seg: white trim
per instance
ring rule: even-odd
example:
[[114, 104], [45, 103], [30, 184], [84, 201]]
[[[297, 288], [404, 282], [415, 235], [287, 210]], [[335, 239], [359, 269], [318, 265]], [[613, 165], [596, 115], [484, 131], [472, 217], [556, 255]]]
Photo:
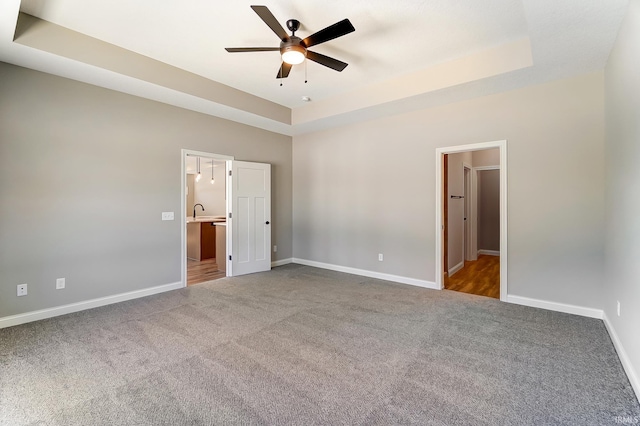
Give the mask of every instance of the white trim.
[[464, 261], [463, 261], [456, 265], [452, 268], [448, 270], [448, 275], [449, 277], [453, 276], [453, 275], [464, 267]]
[[288, 259], [284, 259], [273, 261], [271, 263], [271, 268], [281, 266], [293, 263], [293, 259], [291, 258], [286, 258]]
[[500, 256], [500, 251], [493, 250], [479, 249], [478, 251], [478, 255], [485, 255], [496, 256]]
[[3, 328], [58, 316], [112, 304], [165, 292], [182, 288], [182, 282], [174, 282], [176, 283], [167, 284], [129, 292], [84, 301], [41, 310], [34, 311], [0, 318], [0, 329]]
[[479, 171], [498, 170], [500, 170], [500, 166], [499, 165], [495, 165], [493, 166], [483, 166], [473, 167], [474, 170]]
[[226, 215], [227, 219], [226, 240], [226, 256], [225, 260], [226, 264], [226, 277], [233, 277], [233, 262], [229, 259], [229, 255], [233, 252], [233, 240], [232, 235], [233, 219], [229, 213], [232, 212], [232, 186], [233, 188], [232, 177], [230, 175], [233, 165], [233, 160], [225, 160], [225, 178], [226, 186], [225, 191]]
[[607, 315], [603, 312], [603, 321], [615, 348], [618, 356], [621, 362], [638, 400], [640, 401], [640, 379], [635, 370], [612, 324], [609, 320]]
[[389, 274], [371, 271], [336, 265], [323, 263], [304, 259], [292, 258], [293, 263], [325, 269], [340, 272], [373, 278], [400, 283], [430, 289], [439, 289], [434, 282]]
[[[507, 141], [502, 139], [497, 141], [447, 147], [436, 148], [436, 198], [435, 202], [436, 208], [436, 224], [435, 277], [435, 283], [438, 289], [443, 289], [443, 222], [443, 190], [443, 158], [444, 154], [499, 148], [500, 152], [500, 252], [500, 301], [507, 301], [508, 294], [507, 271], [508, 264], [507, 259], [507, 233], [508, 229], [507, 222], [507, 153]], [[478, 170], [485, 169], [478, 166]]]
[[507, 295], [507, 302], [520, 305], [566, 313], [592, 318], [602, 319], [604, 314], [603, 310], [600, 309], [590, 308], [573, 305], [530, 298], [521, 296]]
[[[464, 200], [463, 207], [464, 205], [463, 226], [463, 261], [471, 261], [475, 260], [472, 239], [471, 215], [472, 195], [472, 176], [473, 170], [471, 166], [463, 162], [463, 190]], [[467, 171], [468, 169], [468, 173], [464, 173]]]
[[508, 263], [507, 259], [508, 255], [507, 239], [508, 231], [508, 222], [507, 183], [507, 149], [506, 140], [501, 142], [500, 153], [500, 255], [500, 300], [504, 301], [508, 298], [507, 273]]
[[[201, 156], [223, 161], [228, 165], [228, 162], [234, 160], [233, 156], [222, 155], [199, 151], [185, 149], [181, 149], [181, 175], [180, 179], [181, 183], [180, 200], [181, 211], [179, 216], [181, 225], [181, 271], [182, 287], [187, 287], [187, 269], [186, 240], [186, 193], [185, 189], [187, 184], [186, 179], [186, 160], [187, 156]], [[231, 231], [232, 224], [228, 223], [226, 232], [228, 241]], [[228, 261], [226, 272], [226, 276], [230, 276], [231, 273]], [[228, 173], [225, 173], [225, 180], [228, 181]], [[227, 205], [227, 218], [229, 209]]]

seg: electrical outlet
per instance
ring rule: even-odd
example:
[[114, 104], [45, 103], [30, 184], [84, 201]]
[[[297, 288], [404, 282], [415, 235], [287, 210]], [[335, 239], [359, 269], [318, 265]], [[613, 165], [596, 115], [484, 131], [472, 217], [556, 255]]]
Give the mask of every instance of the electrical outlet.
[[165, 221], [170, 221], [174, 220], [174, 212], [162, 212], [162, 220]]
[[620, 301], [617, 301], [617, 316], [620, 317], [621, 306]]
[[378, 259], [379, 261], [383, 261], [383, 254], [381, 253], [379, 254], [378, 255]]
[[26, 296], [27, 294], [27, 284], [19, 284], [21, 285], [17, 285], [17, 296]]
[[274, 253], [277, 252], [277, 245], [274, 245], [273, 247], [273, 251]]
[[66, 284], [65, 282], [65, 278], [59, 278], [57, 279], [56, 280], [56, 289], [64, 289]]

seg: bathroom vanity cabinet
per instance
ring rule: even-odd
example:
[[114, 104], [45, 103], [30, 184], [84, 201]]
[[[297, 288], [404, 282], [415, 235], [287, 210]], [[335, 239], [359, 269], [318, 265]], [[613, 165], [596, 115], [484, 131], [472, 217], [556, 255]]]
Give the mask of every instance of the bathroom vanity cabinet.
[[209, 259], [216, 258], [216, 226], [213, 225], [217, 222], [221, 222], [218, 220], [196, 220], [187, 222], [187, 258], [199, 261]]

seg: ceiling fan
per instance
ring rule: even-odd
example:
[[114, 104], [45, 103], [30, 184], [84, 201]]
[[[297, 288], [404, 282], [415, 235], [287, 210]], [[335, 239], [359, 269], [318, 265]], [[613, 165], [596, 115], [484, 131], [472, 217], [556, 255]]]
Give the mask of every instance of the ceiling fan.
[[300, 26], [300, 22], [292, 18], [285, 23], [292, 33], [290, 37], [266, 6], [250, 6], [256, 13], [281, 40], [280, 47], [259, 47], [225, 48], [226, 51], [232, 53], [247, 52], [280, 51], [283, 61], [276, 78], [287, 78], [293, 65], [302, 63], [305, 58], [340, 72], [349, 64], [307, 49], [311, 47], [334, 39], [355, 31], [355, 29], [349, 20], [345, 19], [327, 27], [303, 39], [294, 35]]

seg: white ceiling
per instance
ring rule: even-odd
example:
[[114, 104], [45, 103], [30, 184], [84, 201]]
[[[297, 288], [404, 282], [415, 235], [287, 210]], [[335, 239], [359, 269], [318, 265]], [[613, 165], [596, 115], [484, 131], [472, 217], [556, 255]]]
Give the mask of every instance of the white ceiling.
[[[194, 0], [137, 1], [125, 0], [5, 0], [0, 7], [0, 60], [146, 97], [288, 134], [314, 130], [341, 123], [458, 99], [463, 88], [470, 96], [503, 90], [598, 70], [604, 67], [629, 0], [358, 0], [344, 1], [310, 0], [303, 2], [271, 0], [265, 3], [284, 28], [287, 19], [296, 18], [303, 23], [297, 35], [303, 37], [345, 18], [350, 19], [357, 31], [310, 49], [350, 63], [342, 74], [310, 61], [307, 66], [309, 84], [305, 84], [305, 65], [296, 65], [281, 87], [275, 77], [280, 63], [279, 52], [227, 53], [224, 47], [279, 46], [278, 38], [245, 3], [236, 1]], [[142, 81], [101, 69], [12, 42], [18, 9], [41, 19], [171, 65], [292, 109], [293, 125], [279, 122], [215, 102], [151, 87]], [[505, 48], [500, 62], [485, 52], [515, 44], [523, 46], [519, 63], [455, 80], [450, 77], [465, 71], [464, 66], [479, 70], [481, 63], [509, 62], [515, 55]], [[302, 103], [302, 96], [311, 96], [312, 103]]]

